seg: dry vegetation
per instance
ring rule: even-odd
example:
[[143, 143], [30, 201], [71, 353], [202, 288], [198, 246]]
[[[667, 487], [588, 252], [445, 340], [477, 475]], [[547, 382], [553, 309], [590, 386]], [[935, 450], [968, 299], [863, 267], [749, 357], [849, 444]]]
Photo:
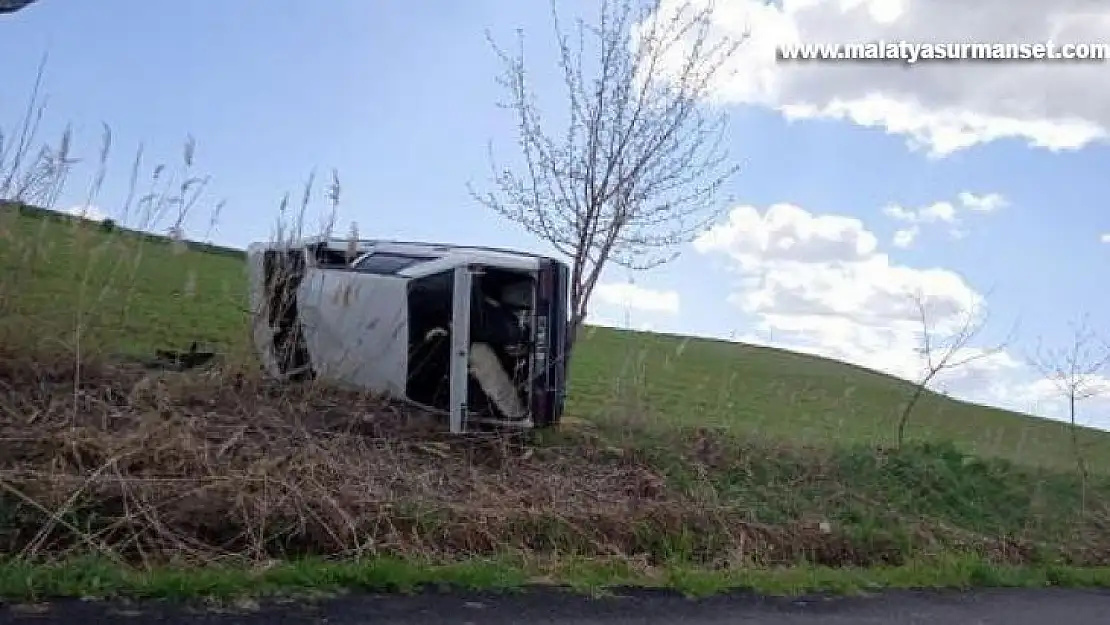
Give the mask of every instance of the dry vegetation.
[[[1107, 509], [1052, 511], [1069, 497], [1045, 480], [1030, 495], [1022, 483], [1007, 489], [1006, 480], [1035, 477], [1009, 467], [971, 462], [942, 448], [891, 451], [864, 459], [860, 452], [772, 449], [740, 445], [706, 432], [692, 432], [671, 449], [617, 447], [585, 432], [545, 444], [497, 437], [451, 439], [433, 419], [363, 395], [308, 387], [272, 387], [249, 372], [215, 369], [188, 373], [152, 373], [139, 367], [86, 362], [78, 379], [70, 361], [33, 362], [18, 354], [4, 354], [0, 362], [0, 488], [0, 551], [25, 557], [90, 553], [147, 564], [263, 560], [308, 555], [363, 557], [383, 554], [451, 558], [505, 554], [607, 556], [658, 565], [677, 560], [713, 568], [809, 562], [834, 566], [892, 564], [957, 550], [1011, 563], [1058, 562], [1105, 565]], [[886, 472], [888, 483], [855, 483]], [[912, 498], [894, 497], [898, 488], [911, 490]], [[951, 497], [978, 497], [980, 501], [948, 501]]]

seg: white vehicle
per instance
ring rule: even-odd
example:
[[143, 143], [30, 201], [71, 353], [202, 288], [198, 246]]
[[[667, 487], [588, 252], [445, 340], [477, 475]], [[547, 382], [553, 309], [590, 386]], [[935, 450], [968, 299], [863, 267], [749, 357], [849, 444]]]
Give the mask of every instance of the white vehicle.
[[507, 250], [441, 244], [317, 237], [290, 243], [252, 243], [247, 250], [254, 343], [267, 373], [279, 379], [318, 378], [355, 386], [450, 413], [450, 430], [458, 434], [479, 423], [544, 429], [557, 423], [564, 407], [568, 266], [556, 259]]

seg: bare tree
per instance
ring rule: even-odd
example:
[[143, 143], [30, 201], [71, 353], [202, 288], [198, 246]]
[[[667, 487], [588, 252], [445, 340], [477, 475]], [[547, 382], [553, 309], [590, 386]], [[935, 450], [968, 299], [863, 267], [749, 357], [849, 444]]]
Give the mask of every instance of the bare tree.
[[568, 112], [565, 124], [545, 124], [529, 82], [523, 54], [523, 34], [518, 31], [518, 51], [510, 55], [486, 33], [504, 69], [498, 81], [509, 97], [501, 106], [514, 114], [523, 160], [518, 169], [500, 168], [492, 157], [494, 192], [473, 194], [478, 201], [545, 241], [571, 260], [571, 308], [567, 340], [572, 346], [587, 315], [590, 297], [607, 262], [643, 271], [675, 259], [678, 246], [688, 243], [721, 217], [728, 203], [718, 192], [737, 171], [722, 145], [727, 118], [703, 105], [728, 61], [744, 38], [711, 37], [713, 5], [653, 0], [601, 0], [596, 24], [579, 19], [570, 32], [563, 28], [553, 2], [553, 21]]
[[1048, 380], [1054, 385], [1059, 395], [1067, 401], [1067, 405], [1073, 449], [1076, 458], [1077, 468], [1084, 479], [1087, 475], [1087, 467], [1080, 443], [1077, 421], [1078, 405], [1082, 402], [1109, 391], [1107, 382], [1099, 376], [1110, 361], [1110, 349], [1089, 326], [1089, 318], [1085, 315], [1077, 321], [1070, 323], [1071, 337], [1069, 344], [1062, 348], [1046, 348], [1039, 344], [1036, 353], [1028, 360]]
[[959, 327], [953, 332], [939, 333], [931, 321], [926, 299], [922, 293], [912, 295], [921, 326], [921, 341], [917, 351], [925, 359], [924, 371], [919, 378], [909, 399], [903, 407], [897, 427], [897, 444], [900, 448], [904, 443], [906, 429], [916, 406], [921, 398], [941, 373], [959, 368], [1001, 352], [1009, 342], [1009, 338], [999, 343], [986, 348], [974, 348], [969, 345], [979, 336], [988, 319], [981, 306], [971, 306], [964, 311]]

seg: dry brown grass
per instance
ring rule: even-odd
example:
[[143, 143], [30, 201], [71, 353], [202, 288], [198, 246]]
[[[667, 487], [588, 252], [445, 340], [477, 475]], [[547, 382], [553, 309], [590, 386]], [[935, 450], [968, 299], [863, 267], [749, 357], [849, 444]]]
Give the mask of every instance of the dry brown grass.
[[[617, 449], [589, 435], [565, 438], [563, 445], [542, 445], [494, 434], [452, 438], [434, 417], [365, 394], [314, 386], [279, 387], [235, 366], [183, 373], [153, 372], [132, 365], [86, 362], [78, 380], [72, 359], [6, 354], [0, 361], [0, 505], [8, 506], [0, 532], [0, 552], [30, 558], [92, 552], [144, 564], [172, 562], [258, 561], [302, 555], [349, 557], [388, 554], [443, 558], [505, 554], [608, 556], [658, 563], [678, 555], [710, 567], [808, 562], [831, 565], [899, 564], [911, 555], [903, 542], [879, 535], [864, 536], [805, 517], [776, 524], [753, 522], [749, 509], [723, 498], [706, 482], [703, 488], [677, 490], [642, 449]], [[906, 519], [916, 553], [941, 552], [955, 544], [1012, 563], [1036, 558], [1035, 543], [1020, 537], [990, 537], [922, 520]], [[744, 460], [709, 436], [694, 437], [683, 451], [691, 464], [705, 470], [722, 470]], [[1105, 536], [1084, 532], [1090, 541], [1069, 546], [1071, 562], [1106, 561]], [[805, 482], [831, 473], [815, 459], [811, 473], [796, 478]]]
[[[213, 557], [240, 555], [263, 558], [300, 553], [332, 554], [413, 553], [448, 555], [491, 553], [507, 548], [540, 549], [559, 545], [602, 554], [635, 551], [632, 527], [638, 523], [682, 523], [674, 496], [645, 462], [591, 446], [568, 449], [533, 447], [522, 441], [490, 435], [451, 439], [434, 418], [368, 395], [309, 386], [279, 388], [245, 373], [152, 373], [130, 367], [88, 364], [78, 382], [67, 359], [50, 364], [11, 356], [0, 363], [3, 415], [0, 430], [0, 477], [6, 490], [51, 519], [39, 528], [38, 520], [7, 536], [4, 550], [24, 553], [87, 547], [143, 557]], [[76, 527], [62, 519], [96, 514], [95, 529]]]

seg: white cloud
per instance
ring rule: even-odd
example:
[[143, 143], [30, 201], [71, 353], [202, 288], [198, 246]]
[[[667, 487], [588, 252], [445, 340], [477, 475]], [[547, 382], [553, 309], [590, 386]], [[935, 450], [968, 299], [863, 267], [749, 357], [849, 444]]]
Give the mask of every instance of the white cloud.
[[627, 319], [620, 319], [616, 316], [603, 314], [599, 315], [591, 314], [587, 322], [588, 326], [592, 326], [625, 330], [633, 330], [641, 332], [646, 332], [669, 331], [658, 328], [655, 323], [648, 321], [637, 322], [636, 320]]
[[63, 210], [62, 212], [78, 217], [94, 221], [102, 221], [108, 218], [107, 214], [97, 207], [93, 205], [76, 205]]
[[674, 291], [662, 291], [645, 288], [631, 283], [614, 283], [599, 283], [595, 290], [594, 294], [599, 302], [613, 306], [646, 312], [655, 312], [671, 314], [678, 314], [680, 306], [680, 299], [678, 293]]
[[[940, 157], [982, 143], [1008, 138], [1053, 151], [1074, 149], [1110, 137], [1110, 86], [1105, 86], [1106, 62], [1041, 61], [1023, 62], [943, 61], [914, 63], [863, 61], [832, 63], [780, 62], [776, 57], [777, 45], [857, 43], [879, 40], [921, 42], [1103, 43], [1110, 39], [1110, 5], [1084, 0], [1062, 0], [1048, 4], [1032, 0], [985, 0], [972, 4], [957, 0], [732, 0], [718, 3], [715, 21], [718, 33], [751, 34], [716, 87], [714, 97], [717, 102], [753, 104], [778, 110], [789, 119], [823, 118], [843, 120], [905, 137], [910, 145]], [[682, 1], [664, 0], [662, 11], [669, 12]]]
[[[1070, 421], [1070, 412], [1067, 394], [1057, 381], [1046, 377], [1032, 379], [1023, 384], [995, 385], [993, 393], [1003, 404], [1022, 408], [1043, 416], [1066, 421]], [[1090, 375], [1085, 383], [1092, 395], [1077, 402], [1075, 407], [1077, 424], [1110, 430], [1110, 379], [1104, 375]]]
[[954, 206], [948, 202], [937, 202], [924, 208], [920, 214], [922, 219], [925, 223], [938, 222], [953, 223], [956, 218], [956, 212]]
[[973, 211], [984, 212], [992, 212], [1005, 207], [1009, 204], [1005, 197], [997, 193], [990, 193], [979, 195], [966, 191], [958, 194], [959, 201], [963, 207]]
[[[1058, 401], [1062, 403], [1067, 399], [1067, 379], [1056, 379], [1048, 377], [1043, 377], [1021, 389], [1022, 394], [1032, 401]], [[1096, 374], [1090, 374], [1074, 378], [1079, 381], [1085, 393], [1094, 397], [1110, 397], [1110, 378]]]
[[1100, 236], [1100, 240], [1103, 244], [1104, 243], [1110, 244], [1110, 233], [1105, 233]]
[[883, 208], [883, 213], [892, 218], [900, 221], [913, 222], [917, 220], [917, 216], [915, 212], [898, 205], [889, 205]]
[[962, 223], [959, 215], [960, 211], [972, 211], [982, 213], [992, 212], [1008, 205], [1008, 201], [999, 193], [977, 194], [965, 191], [957, 194], [957, 205], [949, 201], [938, 201], [918, 209], [911, 209], [894, 203], [883, 207], [883, 213], [892, 219], [913, 225], [896, 231], [892, 239], [892, 245], [899, 248], [908, 248], [921, 232], [920, 224], [946, 224], [949, 228], [949, 235], [956, 240], [967, 236], [967, 231], [959, 227]]
[[897, 220], [912, 223], [935, 223], [939, 222], [950, 223], [956, 223], [956, 210], [951, 202], [936, 202], [917, 210], [912, 210], [896, 205], [889, 205], [883, 209], [884, 213]]
[[819, 263], [832, 261], [865, 259], [873, 255], [877, 247], [878, 240], [858, 219], [837, 215], [814, 216], [801, 208], [790, 204], [774, 204], [763, 215], [753, 206], [741, 206], [731, 210], [728, 223], [710, 229], [694, 243], [699, 251], [728, 250], [742, 263], [757, 263], [773, 260]]
[[[856, 363], [907, 378], [915, 378], [923, 371], [924, 361], [918, 350], [922, 327], [915, 297], [922, 298], [932, 332], [939, 337], [949, 336], [961, 327], [969, 315], [978, 315], [985, 307], [984, 298], [957, 273], [942, 268], [916, 268], [899, 264], [877, 249], [875, 236], [857, 219], [842, 216], [816, 215], [794, 205], [778, 204], [761, 213], [751, 205], [734, 208], [726, 222], [717, 225], [695, 242], [695, 249], [704, 254], [722, 254], [735, 261], [740, 287], [728, 300], [755, 319], [754, 335], [772, 337], [775, 345]], [[982, 388], [982, 381], [1000, 371], [1017, 368], [1021, 364], [1004, 352], [984, 357], [962, 368], [946, 372], [943, 382], [959, 388]], [[961, 354], [971, 354], [982, 347], [971, 345]], [[796, 233], [818, 233], [825, 235], [804, 237]]]
[[916, 225], [896, 231], [891, 242], [895, 247], [904, 248], [908, 248], [915, 240], [919, 232], [919, 227]]

